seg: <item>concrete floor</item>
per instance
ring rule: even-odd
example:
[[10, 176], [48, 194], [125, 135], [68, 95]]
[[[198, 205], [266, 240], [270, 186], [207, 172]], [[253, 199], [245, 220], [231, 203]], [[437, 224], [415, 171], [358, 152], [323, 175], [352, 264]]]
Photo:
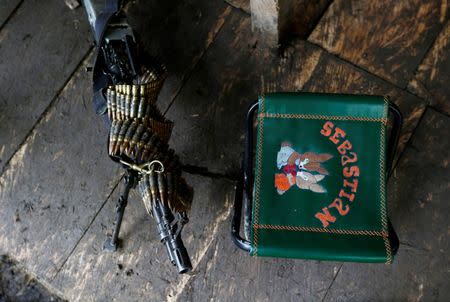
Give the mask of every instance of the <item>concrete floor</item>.
[[[450, 301], [449, 220], [450, 174], [449, 170], [450, 102], [450, 30], [448, 1], [356, 1], [334, 0], [306, 40], [294, 40], [281, 56], [261, 47], [251, 30], [248, 0], [133, 1], [128, 6], [130, 21], [140, 34], [148, 51], [161, 57], [168, 67], [169, 76], [158, 99], [159, 106], [176, 125], [170, 143], [185, 164], [193, 166], [185, 178], [195, 189], [194, 204], [183, 236], [194, 266], [193, 274], [178, 276], [167, 262], [166, 252], [158, 241], [154, 223], [146, 214], [137, 194], [132, 194], [121, 233], [123, 248], [112, 254], [103, 252], [101, 246], [113, 220], [121, 169], [108, 158], [105, 150], [107, 131], [91, 106], [91, 75], [84, 70], [91, 63], [93, 51], [92, 39], [83, 9], [69, 10], [62, 0], [6, 0], [0, 5], [0, 254], [8, 255], [49, 290], [64, 299], [76, 301], [207, 301], [380, 301]], [[400, 238], [400, 249], [393, 265], [343, 263], [282, 259], [252, 258], [233, 246], [229, 234], [235, 175], [239, 168], [243, 146], [243, 118], [246, 107], [263, 91], [304, 91], [388, 95], [400, 108], [405, 118], [395, 169], [389, 183], [390, 216]]]

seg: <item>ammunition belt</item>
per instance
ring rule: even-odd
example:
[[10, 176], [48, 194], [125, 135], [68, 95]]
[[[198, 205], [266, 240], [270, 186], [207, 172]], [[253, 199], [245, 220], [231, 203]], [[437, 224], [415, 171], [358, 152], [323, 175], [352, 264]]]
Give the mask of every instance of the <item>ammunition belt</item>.
[[[111, 121], [111, 126], [109, 136], [108, 150], [110, 155], [116, 158], [126, 158], [131, 160], [133, 164], [147, 163], [156, 160], [162, 163], [164, 167], [164, 175], [158, 176], [162, 182], [169, 184], [167, 188], [171, 187], [172, 192], [165, 195], [172, 196], [164, 200], [171, 210], [186, 211], [190, 206], [192, 199], [192, 190], [181, 177], [181, 164], [178, 157], [168, 145], [174, 123], [164, 118], [156, 105], [157, 97], [164, 81], [164, 76], [152, 70], [144, 73], [135, 84], [121, 84], [108, 87], [106, 95], [108, 116]], [[144, 187], [151, 188], [147, 176], [142, 176], [139, 182], [139, 188]], [[140, 190], [144, 203], [149, 200], [143, 193], [149, 190]]]

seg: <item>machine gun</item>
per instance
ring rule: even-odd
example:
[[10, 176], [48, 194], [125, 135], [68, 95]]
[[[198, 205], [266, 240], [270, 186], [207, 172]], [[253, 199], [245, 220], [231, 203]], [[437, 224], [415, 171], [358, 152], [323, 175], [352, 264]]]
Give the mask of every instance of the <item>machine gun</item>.
[[185, 273], [191, 270], [192, 266], [186, 249], [181, 238], [181, 232], [188, 219], [186, 213], [189, 209], [192, 201], [192, 190], [181, 176], [181, 164], [177, 157], [167, 144], [172, 130], [172, 122], [166, 120], [156, 106], [156, 99], [165, 78], [165, 67], [142, 51], [136, 35], [128, 23], [118, 0], [84, 0], [84, 4], [95, 39], [97, 48], [93, 70], [93, 86], [94, 94], [93, 101], [97, 114], [102, 115], [109, 128], [108, 149], [110, 157], [125, 169], [124, 186], [116, 207], [116, 217], [113, 231], [102, 246], [108, 251], [117, 251], [119, 233], [130, 190], [137, 185], [147, 211], [155, 219], [161, 242], [165, 244], [171, 263], [177, 267], [179, 273]]

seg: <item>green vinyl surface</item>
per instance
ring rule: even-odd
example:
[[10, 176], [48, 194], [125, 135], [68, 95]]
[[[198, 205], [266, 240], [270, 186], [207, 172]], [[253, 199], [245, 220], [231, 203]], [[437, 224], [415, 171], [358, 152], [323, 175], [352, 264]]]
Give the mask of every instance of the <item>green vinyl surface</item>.
[[388, 104], [384, 97], [301, 93], [278, 93], [266, 95], [259, 100], [253, 211], [252, 216], [251, 255], [328, 260], [368, 262], [391, 262], [393, 253], [389, 244], [385, 195], [386, 189], [385, 163], [386, 151], [386, 129]]

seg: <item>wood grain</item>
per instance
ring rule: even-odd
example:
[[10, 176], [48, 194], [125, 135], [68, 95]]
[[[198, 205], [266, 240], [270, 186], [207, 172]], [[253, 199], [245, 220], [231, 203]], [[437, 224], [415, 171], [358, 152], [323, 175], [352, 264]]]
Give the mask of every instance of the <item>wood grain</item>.
[[296, 1], [268, 0], [250, 0], [250, 4], [252, 20], [252, 29], [257, 33], [260, 43], [273, 48], [280, 46], [284, 47], [294, 37], [306, 38], [314, 27], [316, 23], [332, 0], [320, 0], [310, 1], [306, 0]]
[[27, 1], [22, 4], [15, 15], [2, 30], [1, 34], [0, 63], [0, 102], [1, 106], [0, 139], [0, 171], [26, 136], [38, 119], [90, 49], [90, 33], [83, 10], [70, 11], [62, 0], [50, 0], [48, 1]]
[[[0, 252], [10, 254], [32, 273], [50, 284], [60, 284], [52, 281], [98, 213], [118, 180], [120, 168], [110, 160], [106, 152], [107, 129], [101, 118], [95, 115], [91, 102], [91, 77], [83, 71], [92, 58], [87, 58], [40, 120], [23, 145], [12, 158], [0, 180], [0, 199], [2, 203], [0, 230]], [[212, 41], [231, 8], [226, 5], [209, 5], [210, 1], [180, 2], [181, 7], [161, 5], [161, 13], [168, 9], [172, 12], [168, 22], [179, 22], [166, 29], [167, 24], [158, 19], [160, 15], [157, 10], [151, 11], [156, 14], [153, 21], [146, 15], [132, 14], [132, 19], [145, 34], [145, 24], [152, 24], [151, 32], [174, 36], [169, 42], [162, 36], [157, 36], [158, 43], [147, 40], [148, 50], [165, 51], [164, 55], [169, 59], [169, 68], [176, 68], [172, 82], [168, 80], [167, 95], [175, 95], [187, 75]], [[1, 64], [1, 68], [7, 65], [17, 87], [10, 82], [2, 81], [2, 85], [8, 83], [17, 91], [21, 89], [37, 94], [32, 100], [36, 105], [25, 109], [39, 117], [42, 113], [31, 111], [39, 109], [39, 96], [52, 86], [53, 82], [44, 82], [54, 75], [45, 69], [31, 75], [25, 72], [27, 65], [12, 69], [11, 65]], [[15, 18], [7, 25], [22, 24], [41, 16], [33, 16], [33, 10], [29, 8], [20, 12], [21, 19]], [[16, 62], [20, 58], [11, 51], [2, 53], [1, 60]], [[213, 211], [215, 207], [228, 205], [223, 201], [227, 193], [216, 188], [223, 204], [210, 203], [208, 209]], [[21, 50], [21, 39], [8, 37], [12, 43], [8, 48]], [[30, 52], [30, 60], [40, 56], [32, 55], [33, 43], [26, 43], [25, 49]], [[165, 251], [159, 242], [155, 242], [160, 249], [162, 263], [166, 263]], [[15, 120], [11, 127], [29, 122], [25, 117]], [[198, 203], [204, 205], [213, 199], [213, 194], [201, 195], [206, 201]], [[102, 245], [106, 228], [95, 234]], [[41, 37], [40, 43], [48, 47], [56, 43]], [[167, 283], [158, 279], [161, 284], [158, 289], [162, 294], [167, 288]], [[114, 210], [103, 213], [107, 219], [114, 219]], [[62, 22], [72, 24], [68, 16], [62, 15]], [[70, 11], [62, 1], [58, 1], [64, 11]], [[83, 31], [86, 42], [91, 33]], [[73, 59], [64, 52], [68, 63]], [[40, 82], [32, 82], [33, 78], [41, 77]], [[2, 116], [5, 122], [14, 117]], [[150, 9], [143, 2], [141, 9]], [[190, 32], [190, 25], [199, 30]], [[205, 193], [207, 181], [201, 181], [205, 184], [202, 188]], [[150, 267], [145, 269], [144, 275], [151, 271]], [[172, 272], [171, 267], [165, 267], [166, 272]], [[46, 56], [52, 55], [51, 51], [47, 50]], [[170, 100], [163, 100], [168, 107]], [[35, 23], [27, 23], [28, 29]], [[87, 19], [83, 19], [83, 24], [87, 25]], [[47, 61], [35, 63], [43, 65]], [[115, 200], [109, 203], [114, 207]], [[17, 79], [24, 77], [22, 83]], [[143, 230], [146, 235], [151, 231]], [[133, 223], [133, 214], [129, 218]], [[23, 108], [16, 104], [18, 110]], [[18, 84], [26, 84], [25, 88]], [[198, 209], [197, 213], [205, 213]], [[205, 221], [195, 218], [201, 223]], [[143, 221], [147, 216], [140, 217]], [[139, 224], [132, 226], [140, 228]], [[2, 46], [1, 51], [7, 48]], [[104, 289], [113, 292], [110, 288]]]
[[8, 18], [12, 12], [16, 9], [16, 7], [20, 4], [21, 0], [4, 0], [0, 1], [0, 28]]
[[59, 97], [43, 119], [36, 127], [12, 159], [9, 167], [0, 178], [0, 197], [2, 209], [0, 213], [0, 250], [17, 260], [31, 273], [47, 281], [51, 280], [61, 266], [108, 196], [118, 178], [118, 167], [108, 157], [106, 147], [107, 130], [102, 121], [95, 114], [90, 104], [91, 90], [90, 79], [81, 68], [68, 84], [63, 94]]
[[403, 91], [390, 84], [327, 53], [320, 48], [303, 41], [299, 41], [287, 49], [281, 58], [264, 48], [258, 47], [256, 38], [249, 29], [250, 17], [236, 12], [230, 18], [230, 22], [226, 24], [205, 56], [199, 63], [192, 76], [180, 92], [174, 104], [168, 112], [168, 116], [175, 121], [173, 138], [171, 142], [185, 163], [194, 165], [207, 167], [215, 172], [233, 174], [239, 170], [244, 138], [244, 115], [249, 105], [256, 100], [258, 95], [265, 92], [288, 91], [304, 91], [363, 94], [389, 95], [400, 106], [405, 118], [405, 125], [402, 132], [401, 143], [402, 148], [410, 136], [425, 108], [425, 102], [413, 95]]
[[442, 30], [434, 44], [419, 67], [416, 76], [411, 81], [408, 86], [408, 89], [425, 99], [433, 106], [450, 115], [450, 102], [449, 98], [450, 92], [450, 23], [447, 23], [446, 27]]
[[200, 263], [197, 275], [189, 280], [184, 290], [178, 297], [178, 301], [293, 301], [320, 301], [323, 297], [338, 270], [340, 263], [277, 258], [251, 257], [247, 253], [235, 247], [230, 238], [229, 232], [231, 223], [230, 218], [222, 226], [219, 233], [208, 251], [207, 257]]
[[149, 54], [157, 57], [167, 66], [168, 76], [158, 97], [158, 102], [163, 113], [170, 104], [187, 77], [204, 53], [214, 40], [216, 35], [222, 27], [225, 20], [232, 8], [222, 2], [190, 0], [184, 1], [178, 1], [176, 5], [170, 1], [140, 0], [128, 5], [127, 15], [130, 23], [139, 35], [142, 43]]
[[251, 13], [250, 8], [250, 0], [224, 0], [232, 6], [236, 8], [242, 9], [244, 11], [249, 14]]
[[438, 1], [424, 1], [420, 0], [404, 1], [358, 1], [336, 0], [331, 5], [309, 38], [310, 41], [343, 58], [403, 88], [407, 85], [418, 65], [450, 16], [450, 8], [446, 0]]
[[[179, 290], [183, 292], [185, 280], [190, 275], [178, 275], [176, 269], [169, 261], [166, 249], [160, 241], [154, 220], [146, 212], [144, 206], [136, 190], [132, 193], [125, 215], [120, 236], [123, 244], [122, 248], [114, 253], [103, 252], [101, 247], [109, 228], [113, 224], [115, 202], [118, 198], [118, 190], [115, 190], [111, 197], [62, 269], [51, 283], [63, 292], [70, 301], [110, 301], [114, 300], [123, 301], [173, 301]], [[234, 192], [232, 183], [224, 180], [214, 180], [198, 176], [192, 176], [186, 175], [186, 179], [195, 189], [193, 206], [189, 215], [190, 221], [183, 230], [182, 237], [192, 261], [194, 269], [191, 276], [202, 273], [203, 269], [201, 265], [217, 235], [225, 229], [224, 220], [229, 217]]]
[[449, 262], [448, 253], [449, 244], [448, 225], [447, 219], [450, 208], [448, 201], [450, 179], [448, 170], [450, 142], [441, 138], [450, 136], [450, 118], [431, 109], [428, 109], [404, 155], [401, 159], [389, 183], [390, 216], [401, 242], [399, 252], [392, 265], [360, 264], [352, 263], [344, 264], [341, 270], [329, 292], [325, 301], [346, 300], [377, 300], [403, 300], [446, 301], [450, 300], [450, 293], [447, 288], [447, 279]]

